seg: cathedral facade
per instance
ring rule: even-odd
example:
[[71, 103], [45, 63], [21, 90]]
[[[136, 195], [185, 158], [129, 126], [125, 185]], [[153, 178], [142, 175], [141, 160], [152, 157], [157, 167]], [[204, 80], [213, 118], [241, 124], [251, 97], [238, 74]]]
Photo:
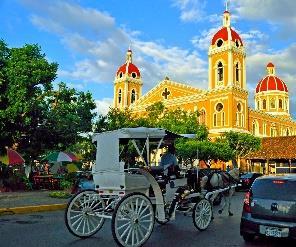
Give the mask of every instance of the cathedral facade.
[[199, 123], [207, 126], [211, 137], [219, 136], [223, 133], [231, 130], [246, 133], [250, 133], [260, 137], [268, 137], [296, 135], [296, 123], [292, 119], [289, 112], [289, 95], [287, 85], [276, 74], [275, 66], [269, 62], [266, 67], [266, 76], [259, 81], [255, 90], [255, 109], [251, 108], [248, 103], [248, 92], [246, 88], [246, 54], [243, 42], [239, 35], [231, 26], [231, 15], [227, 10], [223, 14], [223, 25], [212, 38], [208, 53], [208, 89], [204, 90], [183, 83], [172, 81], [167, 77], [144, 95], [142, 97], [142, 86], [143, 84], [140, 71], [137, 66], [133, 64], [132, 57], [132, 51], [129, 49], [126, 56], [126, 62], [117, 70], [114, 82], [114, 107], [122, 109], [128, 107], [134, 114], [144, 114], [147, 107], [157, 102], [163, 102], [165, 106], [170, 109], [180, 108], [187, 111], [200, 111]]

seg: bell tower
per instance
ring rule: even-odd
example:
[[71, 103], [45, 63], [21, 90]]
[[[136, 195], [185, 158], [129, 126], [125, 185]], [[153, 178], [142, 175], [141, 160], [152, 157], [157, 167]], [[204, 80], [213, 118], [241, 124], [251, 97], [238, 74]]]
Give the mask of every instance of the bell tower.
[[114, 92], [113, 107], [121, 109], [127, 108], [131, 105], [137, 101], [137, 99], [141, 97], [142, 93], [142, 85], [143, 85], [140, 72], [137, 66], [132, 63], [132, 50], [129, 48], [126, 54], [126, 60], [124, 64], [119, 67], [116, 73], [114, 81]]
[[245, 59], [246, 55], [244, 45], [239, 35], [231, 26], [231, 16], [226, 3], [226, 9], [223, 14], [222, 22], [222, 26], [212, 38], [208, 53], [208, 59], [209, 63], [208, 76], [209, 80], [208, 85], [210, 105], [209, 133], [217, 135], [230, 130], [242, 132], [246, 132], [248, 127], [247, 125], [248, 103], [248, 93], [246, 89], [246, 70]]
[[223, 14], [223, 25], [217, 33], [213, 37], [211, 43], [208, 54], [209, 66], [209, 89], [215, 89], [221, 87], [227, 87], [232, 86], [240, 88], [246, 90], [246, 70], [245, 59], [246, 55], [243, 43], [238, 33], [231, 28], [231, 15], [229, 11], [225, 10]]

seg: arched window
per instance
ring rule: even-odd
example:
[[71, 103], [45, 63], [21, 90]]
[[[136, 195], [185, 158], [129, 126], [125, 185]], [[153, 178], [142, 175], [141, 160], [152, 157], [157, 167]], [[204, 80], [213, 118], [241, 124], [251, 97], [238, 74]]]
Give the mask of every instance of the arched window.
[[276, 127], [271, 127], [270, 132], [271, 137], [276, 137], [277, 135]]
[[118, 94], [118, 104], [120, 104], [122, 99], [122, 93], [121, 89], [119, 89]]
[[131, 74], [133, 78], [136, 78], [137, 76], [138, 75], [134, 72], [131, 73], [133, 74]]
[[136, 93], [134, 89], [133, 89], [131, 93], [131, 103], [135, 103], [134, 102], [136, 99]]
[[217, 47], [221, 47], [223, 44], [223, 40], [221, 39], [220, 38], [217, 42]]
[[266, 136], [266, 130], [267, 124], [265, 123], [263, 123], [263, 135]]
[[224, 105], [220, 102], [218, 103], [217, 103], [215, 107], [214, 122], [214, 126], [224, 126], [225, 124], [225, 118]]
[[223, 66], [222, 62], [219, 62], [217, 67], [219, 68], [217, 70], [218, 74], [218, 81], [223, 81]]
[[236, 120], [236, 126], [241, 127], [243, 127], [243, 113], [242, 104], [239, 102], [237, 105]]
[[279, 99], [279, 109], [282, 109], [283, 108], [282, 103], [282, 99]]
[[262, 108], [265, 109], [266, 109], [266, 99], [263, 99], [263, 101]]
[[199, 120], [200, 124], [206, 124], [206, 113], [204, 109], [200, 111], [200, 113]]
[[274, 109], [275, 107], [275, 100], [276, 99], [272, 98], [270, 100], [270, 108]]
[[258, 99], [257, 104], [257, 110], [261, 109], [260, 108], [260, 101]]
[[240, 64], [236, 63], [235, 68], [235, 81], [238, 82], [239, 82], [239, 65]]
[[257, 121], [255, 119], [252, 124], [252, 134], [256, 136], [260, 135], [259, 134], [259, 125]]
[[214, 123], [213, 124], [215, 128], [217, 125], [217, 114], [215, 112], [213, 116], [214, 120]]

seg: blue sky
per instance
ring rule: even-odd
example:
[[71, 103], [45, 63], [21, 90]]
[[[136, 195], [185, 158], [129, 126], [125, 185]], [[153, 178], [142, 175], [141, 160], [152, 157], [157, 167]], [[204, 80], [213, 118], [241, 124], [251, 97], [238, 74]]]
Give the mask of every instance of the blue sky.
[[[57, 82], [64, 81], [71, 87], [85, 91], [89, 90], [93, 95], [97, 103], [99, 113], [106, 113], [113, 97], [113, 81], [117, 68], [124, 63], [126, 50], [131, 42], [134, 57], [133, 61], [140, 69], [144, 85], [143, 93], [147, 92], [166, 76], [175, 81], [186, 83], [201, 88], [206, 89], [208, 85], [208, 69], [207, 52], [211, 38], [222, 24], [222, 14], [225, 9], [225, 0], [159, 0], [155, 1], [147, 0], [41, 0], [0, 0], [0, 12], [2, 21], [0, 27], [0, 37], [11, 47], [19, 47], [27, 43], [38, 43], [49, 60], [57, 62], [59, 66]], [[296, 117], [296, 85], [295, 81], [296, 75], [295, 61], [296, 53], [296, 11], [296, 1], [284, 0], [231, 0], [229, 4], [229, 9], [232, 15], [232, 26], [242, 37], [247, 53], [247, 85], [250, 95], [250, 105], [252, 105], [255, 87], [258, 81], [266, 74], [265, 67], [269, 60], [275, 64], [277, 75], [285, 81], [288, 87], [290, 95], [290, 110]]]

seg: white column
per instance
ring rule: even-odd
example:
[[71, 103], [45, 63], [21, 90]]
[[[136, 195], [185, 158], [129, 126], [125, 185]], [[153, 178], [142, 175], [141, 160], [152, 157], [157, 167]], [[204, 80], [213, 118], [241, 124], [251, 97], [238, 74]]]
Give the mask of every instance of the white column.
[[243, 71], [243, 79], [242, 83], [243, 89], [247, 90], [246, 89], [246, 66], [245, 59], [245, 55], [243, 55], [242, 69]]
[[208, 89], [213, 89], [212, 82], [212, 69], [213, 71], [212, 64], [212, 56], [209, 56], [209, 61], [208, 74], [208, 78], [209, 82], [208, 82], [209, 84]]
[[128, 99], [127, 95], [128, 97], [128, 83], [127, 78], [125, 78], [124, 85], [124, 91], [123, 95], [124, 93], [123, 102], [123, 106], [126, 107], [127, 107]]
[[117, 103], [116, 105], [117, 100], [117, 96], [118, 97], [116, 93], [116, 85], [114, 80], [114, 92], [113, 103], [113, 107], [116, 107]]
[[231, 44], [229, 44], [228, 57], [228, 86], [231, 86], [233, 83], [233, 54], [231, 50], [230, 51], [231, 47]]

